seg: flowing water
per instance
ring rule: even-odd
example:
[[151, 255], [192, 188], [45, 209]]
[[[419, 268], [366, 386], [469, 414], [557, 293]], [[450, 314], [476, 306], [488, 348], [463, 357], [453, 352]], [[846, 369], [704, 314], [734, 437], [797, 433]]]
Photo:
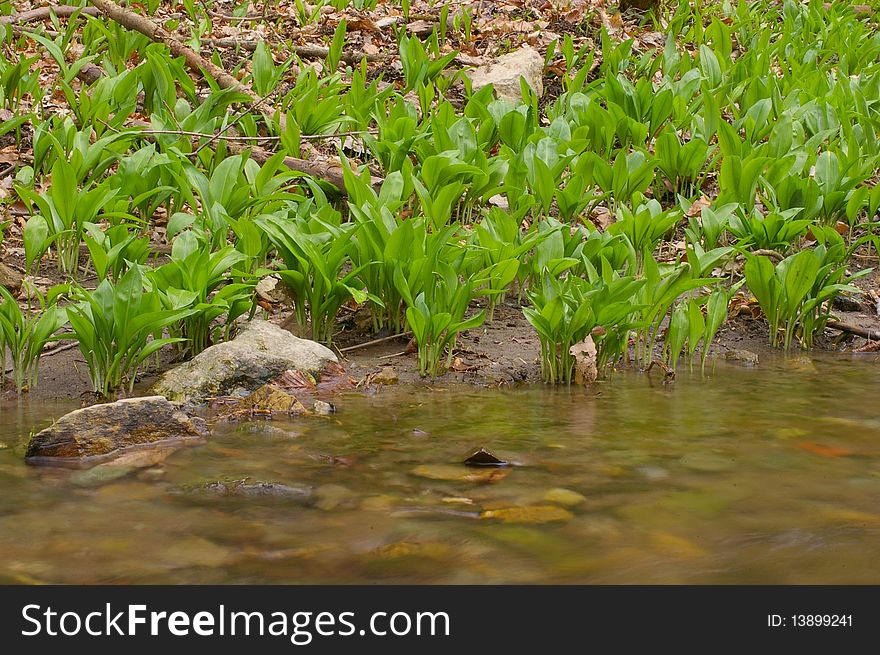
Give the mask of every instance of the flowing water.
[[[707, 379], [684, 374], [671, 386], [641, 374], [622, 374], [589, 390], [531, 388], [506, 390], [386, 388], [373, 395], [350, 394], [339, 397], [337, 415], [217, 425], [208, 443], [179, 450], [150, 466], [70, 470], [27, 466], [21, 457], [28, 435], [72, 407], [3, 402], [0, 411], [0, 573], [1, 582], [120, 583], [325, 583], [335, 582], [550, 583], [880, 583], [876, 558], [880, 540], [880, 371], [874, 358], [844, 359], [828, 356], [811, 360], [779, 358], [754, 369], [721, 366]], [[504, 470], [466, 467], [460, 463], [478, 445], [515, 464]]]

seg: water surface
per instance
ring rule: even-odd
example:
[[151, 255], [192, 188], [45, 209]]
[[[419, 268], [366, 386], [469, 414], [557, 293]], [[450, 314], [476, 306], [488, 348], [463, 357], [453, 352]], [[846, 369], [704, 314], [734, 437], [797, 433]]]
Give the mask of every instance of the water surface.
[[[775, 360], [754, 369], [720, 366], [708, 379], [682, 373], [672, 386], [642, 374], [622, 374], [589, 390], [535, 388], [495, 390], [438, 387], [434, 390], [384, 389], [373, 395], [350, 394], [339, 398], [336, 416], [217, 425], [208, 444], [181, 449], [148, 468], [78, 471], [30, 467], [21, 460], [28, 435], [73, 407], [5, 401], [0, 408], [0, 522], [0, 581], [76, 583], [343, 583], [348, 582], [517, 583], [880, 583], [876, 554], [880, 539], [880, 371], [874, 357], [854, 359], [828, 355], [817, 359]], [[229, 485], [271, 482], [312, 491], [311, 497], [218, 496], [202, 486], [218, 479]], [[465, 467], [459, 463], [478, 445], [516, 464], [504, 475]]]

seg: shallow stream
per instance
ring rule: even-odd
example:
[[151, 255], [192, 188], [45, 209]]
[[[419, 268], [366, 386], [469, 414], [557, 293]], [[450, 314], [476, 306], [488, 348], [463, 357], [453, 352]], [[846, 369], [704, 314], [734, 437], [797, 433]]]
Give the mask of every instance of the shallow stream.
[[[348, 394], [339, 398], [337, 415], [216, 425], [208, 443], [179, 450], [148, 466], [73, 470], [27, 466], [22, 458], [28, 435], [74, 407], [3, 400], [0, 413], [0, 583], [328, 583], [335, 582], [530, 583], [880, 583], [877, 555], [880, 544], [880, 371], [874, 356], [856, 359], [828, 355], [810, 360], [778, 358], [753, 369], [720, 364], [709, 378], [683, 372], [671, 386], [645, 374], [623, 374], [593, 388], [486, 390], [438, 385], [434, 390], [387, 387], [372, 395]], [[502, 469], [472, 468], [460, 462], [480, 445], [515, 465]]]

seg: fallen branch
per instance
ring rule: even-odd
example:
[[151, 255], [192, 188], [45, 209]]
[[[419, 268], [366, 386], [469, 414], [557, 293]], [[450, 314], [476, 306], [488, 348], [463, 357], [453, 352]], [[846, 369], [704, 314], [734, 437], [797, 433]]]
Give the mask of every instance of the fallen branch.
[[[322, 179], [334, 185], [341, 193], [345, 194], [344, 177], [344, 170], [341, 164], [335, 161], [322, 162], [302, 159], [288, 156], [284, 158], [283, 163], [289, 169], [307, 174], [318, 179]], [[256, 146], [251, 147], [232, 142], [227, 145], [230, 152], [237, 153], [250, 149], [250, 158], [262, 165], [277, 153], [275, 153]]]
[[[185, 45], [159, 25], [149, 19], [131, 12], [118, 6], [113, 0], [90, 0], [103, 14], [127, 28], [137, 31], [156, 41], [166, 43], [174, 56], [182, 56], [190, 69], [203, 76], [206, 71], [222, 88], [233, 88], [249, 96], [256, 105], [262, 103], [265, 99], [258, 96], [247, 86], [242, 84], [235, 78]], [[286, 157], [283, 162], [288, 168], [328, 181], [345, 194], [343, 170], [341, 163], [337, 161], [320, 162], [301, 159], [293, 157]], [[250, 151], [250, 157], [262, 165], [275, 153], [254, 146]], [[230, 152], [242, 152], [247, 148], [230, 142]], [[281, 129], [284, 130], [284, 116], [280, 114]]]
[[249, 95], [256, 101], [260, 99], [250, 88], [242, 84], [234, 77], [211, 61], [207, 60], [186, 45], [161, 26], [152, 20], [121, 7], [112, 0], [89, 0], [91, 4], [107, 17], [125, 27], [143, 34], [153, 40], [166, 44], [174, 57], [183, 57], [188, 68], [202, 76], [206, 73], [212, 77], [221, 88], [233, 88]]
[[213, 19], [221, 20], [231, 22], [253, 22], [266, 20], [267, 21], [276, 20], [282, 17], [282, 14], [274, 13], [269, 14], [252, 16], [237, 16], [229, 15], [217, 12], [211, 10], [207, 10], [208, 15]]
[[827, 327], [851, 334], [873, 341], [880, 341], [880, 331], [868, 329], [848, 324], [842, 323], [838, 321], [829, 320], [826, 324]]
[[340, 353], [348, 352], [381, 344], [395, 339], [409, 337], [412, 332], [405, 332], [380, 338], [359, 344], [339, 349]]
[[[230, 38], [203, 38], [200, 43], [205, 45], [228, 48], [240, 48], [247, 51], [254, 51], [260, 42], [255, 40], [241, 40]], [[372, 54], [361, 51], [343, 51], [340, 57], [341, 61], [351, 64], [357, 64], [364, 58], [369, 62], [387, 62], [398, 56], [392, 53]], [[326, 59], [330, 50], [323, 46], [308, 46], [288, 46], [287, 50], [301, 58], [312, 59]], [[474, 57], [459, 53], [453, 61], [466, 66], [479, 66], [486, 62], [480, 57]]]
[[[206, 38], [201, 40], [202, 44], [219, 47], [238, 47], [244, 50], [251, 51], [255, 50], [261, 41], [251, 40], [241, 40], [229, 38]], [[364, 57], [369, 62], [380, 62], [387, 61], [394, 56], [390, 54], [370, 54], [359, 51], [343, 51], [339, 60], [354, 64], [359, 63]], [[325, 59], [329, 53], [329, 49], [321, 46], [291, 46], [287, 49], [301, 58], [314, 58]]]
[[0, 17], [0, 24], [8, 24], [19, 25], [32, 22], [36, 22], [48, 19], [54, 10], [55, 15], [61, 18], [69, 17], [78, 12], [86, 15], [95, 16], [99, 15], [98, 9], [91, 7], [81, 7], [61, 5], [61, 6], [50, 5], [12, 15]]
[[752, 252], [752, 255], [761, 256], [765, 256], [778, 263], [784, 260], [784, 256], [778, 252], [774, 250], [766, 249], [759, 249]]

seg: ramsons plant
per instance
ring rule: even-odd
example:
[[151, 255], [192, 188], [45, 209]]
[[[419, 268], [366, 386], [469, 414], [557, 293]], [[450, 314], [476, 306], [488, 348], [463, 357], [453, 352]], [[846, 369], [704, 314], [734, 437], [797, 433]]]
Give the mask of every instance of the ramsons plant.
[[164, 309], [158, 290], [145, 291], [143, 275], [139, 266], [133, 266], [115, 285], [107, 278], [92, 292], [79, 286], [75, 294], [79, 301], [67, 308], [67, 316], [87, 364], [94, 392], [105, 398], [122, 387], [131, 392], [139, 369], [150, 356], [166, 345], [183, 340], [178, 337], [162, 337], [163, 329], [197, 312], [191, 308], [179, 310]]
[[[14, 385], [18, 394], [37, 386], [40, 356], [45, 345], [50, 342], [68, 337], [67, 333], [58, 332], [67, 322], [66, 310], [57, 305], [57, 300], [70, 289], [67, 285], [54, 286], [44, 295], [34, 287], [28, 290], [28, 306], [22, 310], [17, 301], [5, 287], [0, 284], [0, 384], [5, 378], [7, 347], [12, 359]], [[31, 306], [31, 299], [37, 300], [36, 307]]]

